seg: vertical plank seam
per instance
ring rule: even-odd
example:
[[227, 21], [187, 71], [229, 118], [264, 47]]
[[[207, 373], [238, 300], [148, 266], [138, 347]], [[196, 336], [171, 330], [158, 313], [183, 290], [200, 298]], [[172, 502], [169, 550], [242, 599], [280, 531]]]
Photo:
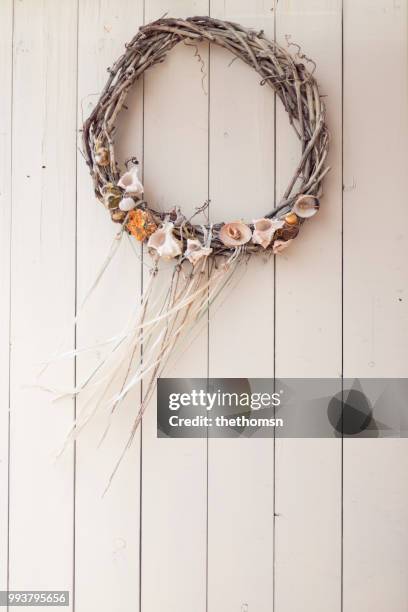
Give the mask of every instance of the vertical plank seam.
[[[205, 512], [205, 612], [208, 612], [209, 596], [209, 446], [208, 429], [207, 427], [206, 448], [206, 452], [205, 463], [206, 461], [205, 500], [206, 505]], [[210, 174], [211, 166], [210, 161], [211, 143], [210, 139], [211, 135], [211, 46], [208, 42], [208, 91], [207, 114], [207, 188], [208, 214], [210, 217], [210, 184], [211, 178]], [[210, 307], [207, 310], [207, 362], [206, 367], [208, 380], [210, 376]], [[208, 15], [211, 16], [211, 0], [208, 0]], [[209, 287], [207, 293], [209, 298]]]
[[[11, 506], [10, 502], [11, 484], [10, 480], [11, 472], [11, 369], [11, 346], [12, 338], [11, 334], [12, 324], [11, 305], [12, 307], [12, 243], [13, 221], [13, 164], [14, 142], [13, 138], [14, 128], [14, 50], [15, 28], [15, 1], [11, 0], [11, 22], [12, 31], [11, 40], [11, 72], [10, 76], [11, 88], [10, 111], [10, 208], [9, 231], [9, 297], [8, 295], [9, 308], [8, 317], [9, 321], [8, 374], [8, 410], [7, 425], [8, 429], [7, 436], [7, 537], [6, 564], [6, 589], [9, 590], [10, 586], [10, 512]], [[9, 606], [7, 601], [7, 612], [9, 612]]]
[[[76, 132], [75, 145], [75, 204], [74, 241], [75, 241], [74, 252], [74, 335], [73, 339], [75, 352], [77, 348], [77, 320], [76, 320], [78, 309], [78, 149], [79, 127], [78, 123], [79, 119], [79, 21], [80, 17], [79, 0], [77, 0], [76, 5], [76, 86], [75, 99], [76, 103], [75, 118], [75, 128]], [[73, 480], [72, 484], [73, 488], [73, 538], [72, 561], [72, 612], [75, 612], [76, 604], [76, 498], [77, 476], [77, 447], [76, 440], [74, 440], [73, 447]], [[74, 361], [74, 369], [73, 376], [75, 389], [77, 384], [78, 366], [77, 356], [75, 354]], [[74, 423], [76, 422], [77, 414], [77, 399], [74, 395], [73, 402], [73, 413]]]
[[[272, 610], [275, 612], [276, 604], [276, 509], [276, 432], [274, 428], [273, 435], [273, 467], [272, 471], [273, 481], [273, 541], [272, 562], [273, 566], [272, 571]], [[273, 259], [273, 368], [274, 390], [275, 393], [276, 365], [276, 341], [277, 327], [276, 323], [277, 315], [277, 302], [276, 298], [277, 288], [277, 276], [276, 255]], [[273, 111], [274, 135], [273, 151], [274, 159], [274, 184], [273, 189], [274, 207], [276, 207], [277, 197], [277, 117], [276, 108], [277, 96], [274, 90], [274, 107]], [[276, 13], [278, 0], [274, 0], [273, 7], [273, 17], [274, 21], [273, 26], [273, 31], [274, 41], [276, 44]], [[276, 415], [276, 407], [274, 407], [274, 419]]]
[[[143, 415], [139, 425], [140, 428], [139, 433], [139, 566], [138, 570], [139, 600], [139, 612], [142, 611], [142, 566], [143, 553], [142, 549], [143, 527]], [[145, 144], [145, 72], [142, 76], [142, 180], [144, 184]], [[140, 248], [140, 297], [142, 302], [144, 287], [144, 255], [143, 246], [141, 243]], [[142, 1], [142, 19], [144, 26], [146, 19], [146, 0]], [[142, 406], [143, 396], [143, 381], [140, 382], [140, 406]], [[141, 345], [141, 365], [143, 365], [143, 339]]]
[[[344, 382], [344, 0], [342, 0], [341, 5], [341, 325], [341, 391], [343, 400]], [[342, 415], [341, 432], [342, 430], [340, 460], [341, 458], [340, 479], [340, 488], [341, 486], [340, 499], [341, 506], [340, 513], [340, 611], [343, 612], [344, 606], [344, 447], [343, 424], [343, 412]]]

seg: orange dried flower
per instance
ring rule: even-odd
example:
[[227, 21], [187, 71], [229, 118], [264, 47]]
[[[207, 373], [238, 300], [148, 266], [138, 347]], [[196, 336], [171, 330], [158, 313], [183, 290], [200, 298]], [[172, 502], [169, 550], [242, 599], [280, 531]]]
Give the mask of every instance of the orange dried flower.
[[156, 230], [157, 226], [154, 222], [149, 212], [137, 209], [130, 211], [128, 220], [127, 224], [127, 228], [132, 236], [133, 236], [139, 241], [143, 241], [150, 237]]

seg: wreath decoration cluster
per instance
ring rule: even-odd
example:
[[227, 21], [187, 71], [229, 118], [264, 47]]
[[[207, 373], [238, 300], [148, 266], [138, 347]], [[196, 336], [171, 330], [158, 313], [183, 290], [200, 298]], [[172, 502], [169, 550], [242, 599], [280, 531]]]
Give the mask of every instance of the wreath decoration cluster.
[[[257, 32], [237, 24], [204, 16], [184, 19], [163, 18], [142, 27], [126, 47], [126, 51], [109, 70], [109, 77], [97, 103], [83, 127], [83, 141], [84, 155], [92, 176], [96, 196], [109, 210], [113, 221], [121, 224], [126, 231], [141, 242], [147, 242], [150, 251], [158, 257], [182, 261], [187, 259], [194, 265], [199, 261], [222, 254], [230, 254], [238, 249], [251, 253], [270, 249], [275, 254], [285, 249], [298, 234], [301, 224], [318, 211], [322, 181], [329, 169], [326, 165], [329, 142], [329, 135], [325, 120], [325, 108], [314, 75], [314, 63], [299, 52], [295, 57], [275, 42], [267, 39], [262, 31]], [[121, 172], [115, 151], [115, 124], [119, 113], [124, 108], [127, 95], [135, 82], [150, 67], [164, 60], [168, 52], [181, 41], [195, 44], [205, 40], [228, 50], [254, 69], [261, 77], [261, 83], [271, 86], [282, 103], [299, 141], [301, 150], [300, 159], [278, 205], [262, 218], [246, 223], [240, 220], [211, 225], [207, 223], [195, 224], [177, 209], [162, 212], [154, 209], [144, 199], [144, 189], [139, 176], [139, 164], [134, 156], [126, 162], [126, 170]], [[313, 64], [310, 71], [305, 64]]]
[[[104, 437], [110, 426], [112, 415], [130, 392], [143, 381], [142, 394], [127, 443], [114, 469], [113, 476], [133, 438], [154, 390], [157, 378], [163, 374], [177, 344], [199, 324], [210, 307], [231, 282], [237, 269], [254, 253], [280, 253], [298, 235], [301, 224], [318, 211], [323, 179], [329, 169], [326, 164], [330, 136], [325, 121], [325, 110], [314, 75], [314, 63], [303, 55], [298, 47], [294, 57], [275, 42], [267, 39], [262, 31], [256, 32], [237, 24], [208, 17], [192, 17], [187, 19], [164, 18], [144, 26], [126, 46], [126, 51], [109, 70], [109, 77], [96, 105], [83, 127], [84, 156], [92, 175], [96, 197], [108, 208], [113, 221], [120, 224], [120, 230], [113, 241], [110, 253], [84, 301], [91, 295], [125, 236], [145, 243], [154, 258], [154, 265], [150, 266], [150, 279], [143, 287], [143, 297], [137, 299], [134, 313], [119, 334], [105, 343], [111, 347], [90, 374], [70, 392], [70, 396], [84, 396], [84, 411], [79, 412], [68, 439], [73, 439], [102, 406], [109, 407], [109, 417]], [[278, 205], [263, 217], [249, 222], [238, 220], [215, 224], [192, 222], [204, 210], [207, 203], [188, 219], [177, 208], [169, 211], [158, 211], [145, 200], [137, 159], [133, 157], [126, 162], [126, 168], [121, 169], [115, 153], [115, 126], [118, 115], [123, 108], [130, 89], [149, 67], [163, 61], [170, 50], [181, 41], [191, 45], [204, 41], [218, 45], [228, 50], [254, 69], [261, 76], [261, 83], [271, 86], [282, 103], [300, 144], [300, 159]], [[164, 273], [164, 283], [157, 283], [160, 258], [174, 259], [173, 274]], [[80, 348], [71, 354], [78, 355]]]

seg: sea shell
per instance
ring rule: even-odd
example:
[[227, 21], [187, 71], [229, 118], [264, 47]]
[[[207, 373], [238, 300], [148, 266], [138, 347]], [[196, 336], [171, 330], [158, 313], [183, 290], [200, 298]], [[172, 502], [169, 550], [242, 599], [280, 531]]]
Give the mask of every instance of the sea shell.
[[296, 225], [298, 222], [298, 218], [296, 214], [292, 212], [288, 214], [287, 214], [284, 219], [287, 224], [290, 225]]
[[280, 253], [288, 247], [292, 241], [292, 239], [285, 241], [280, 240], [276, 240], [273, 245], [273, 254], [277, 254]]
[[143, 241], [148, 238], [157, 230], [157, 226], [150, 212], [139, 209], [130, 211], [128, 217], [128, 221], [126, 225], [129, 232], [133, 236], [139, 241]]
[[281, 219], [275, 219], [261, 218], [253, 221], [254, 227], [254, 231], [252, 237], [252, 241], [257, 244], [259, 244], [265, 249], [268, 247], [272, 240], [275, 232], [279, 229], [282, 228], [285, 222]]
[[296, 238], [296, 237], [299, 233], [299, 225], [287, 225], [286, 222], [283, 227], [276, 231], [275, 236], [274, 236], [277, 240], [288, 241], [288, 240]]
[[129, 196], [126, 196], [120, 200], [119, 206], [120, 210], [125, 211], [129, 211], [133, 209], [137, 204], [133, 198]]
[[171, 259], [181, 254], [182, 250], [180, 241], [175, 238], [173, 234], [173, 230], [174, 226], [173, 223], [167, 222], [150, 236], [147, 247], [155, 250], [159, 256], [165, 259]]
[[225, 224], [221, 228], [219, 235], [220, 239], [225, 246], [230, 247], [237, 247], [246, 244], [251, 239], [252, 233], [250, 227], [244, 223], [240, 221], [237, 221]]
[[95, 162], [100, 166], [108, 166], [110, 163], [110, 159], [109, 152], [107, 148], [101, 146], [97, 146], [95, 149]]
[[137, 196], [142, 194], [144, 190], [143, 186], [139, 178], [139, 166], [137, 160], [133, 159], [129, 162], [128, 170], [123, 174], [118, 182], [118, 186], [125, 190], [126, 195], [132, 195]]
[[184, 255], [194, 266], [198, 263], [198, 261], [204, 257], [208, 257], [212, 253], [212, 248], [204, 247], [201, 242], [197, 239], [187, 239], [187, 248]]
[[308, 218], [314, 216], [318, 211], [320, 204], [318, 198], [314, 196], [310, 195], [301, 195], [296, 201], [293, 207], [293, 211], [298, 217], [303, 218]]

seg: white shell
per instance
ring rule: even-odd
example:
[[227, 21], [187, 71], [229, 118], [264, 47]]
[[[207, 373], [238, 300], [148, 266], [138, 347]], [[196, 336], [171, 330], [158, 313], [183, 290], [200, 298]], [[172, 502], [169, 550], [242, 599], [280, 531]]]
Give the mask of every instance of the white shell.
[[240, 221], [235, 221], [223, 225], [220, 231], [219, 235], [220, 239], [225, 246], [232, 247], [237, 247], [245, 244], [249, 242], [252, 236], [252, 232], [249, 226], [244, 223]]
[[182, 254], [181, 242], [174, 237], [173, 233], [174, 223], [167, 222], [150, 236], [147, 247], [155, 250], [159, 256], [165, 259], [171, 259]]
[[129, 211], [133, 209], [137, 204], [134, 199], [128, 196], [126, 196], [120, 201], [119, 206], [120, 210], [128, 212]]
[[254, 231], [252, 237], [252, 241], [257, 244], [260, 244], [265, 250], [271, 242], [276, 231], [281, 228], [284, 224], [284, 220], [280, 219], [275, 219], [261, 218], [253, 221], [254, 227]]
[[195, 266], [198, 262], [198, 261], [204, 257], [208, 257], [212, 251], [212, 248], [204, 247], [198, 239], [187, 239], [187, 248], [185, 252], [185, 257]]
[[288, 247], [293, 240], [294, 239], [291, 239], [286, 241], [280, 240], [276, 240], [273, 245], [273, 254], [277, 254], [280, 253]]
[[144, 190], [143, 186], [139, 178], [139, 166], [135, 164], [130, 166], [128, 171], [123, 174], [118, 182], [118, 186], [125, 190], [125, 193], [130, 195], [131, 194], [137, 196], [142, 194]]
[[317, 197], [310, 195], [301, 195], [296, 201], [294, 205], [292, 210], [298, 217], [303, 218], [308, 218], [314, 216], [317, 212], [319, 208], [319, 201]]

